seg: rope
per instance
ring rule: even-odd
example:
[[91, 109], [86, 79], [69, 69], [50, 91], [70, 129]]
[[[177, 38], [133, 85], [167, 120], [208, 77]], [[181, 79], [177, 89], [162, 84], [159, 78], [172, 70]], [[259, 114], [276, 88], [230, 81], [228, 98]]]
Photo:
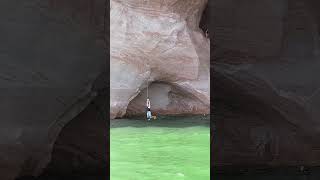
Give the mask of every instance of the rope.
[[148, 97], [148, 82], [147, 84], [147, 99]]

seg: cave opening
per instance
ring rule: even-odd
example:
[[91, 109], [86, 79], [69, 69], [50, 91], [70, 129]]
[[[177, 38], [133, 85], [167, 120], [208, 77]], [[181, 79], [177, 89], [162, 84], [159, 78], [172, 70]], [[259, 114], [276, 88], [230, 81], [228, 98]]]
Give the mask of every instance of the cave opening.
[[[199, 114], [208, 114], [206, 105], [197, 97], [191, 93], [183, 89], [183, 88], [176, 84], [163, 81], [155, 81], [150, 83], [148, 87], [148, 92], [149, 98], [151, 102], [151, 109], [152, 113], [160, 115], [179, 115], [177, 114], [184, 115], [193, 114], [193, 112], [197, 112]], [[145, 114], [146, 103], [147, 95], [147, 88], [145, 88], [140, 91], [138, 95], [129, 102], [126, 113], [124, 117], [128, 118], [136, 116], [141, 116]]]
[[151, 102], [151, 111], [161, 113], [161, 108], [166, 108], [170, 103], [170, 99], [169, 95], [172, 91], [172, 86], [168, 83], [164, 81], [154, 81], [150, 83], [146, 87], [141, 90], [138, 95], [131, 100], [128, 105], [125, 117], [129, 117], [128, 118], [132, 117], [136, 115], [144, 115], [146, 106], [146, 100], [148, 96]]

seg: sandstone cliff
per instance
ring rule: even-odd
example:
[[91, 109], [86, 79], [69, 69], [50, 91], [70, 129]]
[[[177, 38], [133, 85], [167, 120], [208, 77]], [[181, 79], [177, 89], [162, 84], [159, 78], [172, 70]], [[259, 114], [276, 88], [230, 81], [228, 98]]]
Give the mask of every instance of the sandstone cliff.
[[144, 112], [144, 104], [147, 96], [144, 89], [150, 85], [150, 97], [152, 105], [152, 109], [154, 113], [170, 114], [193, 113], [209, 113], [209, 101], [210, 97], [209, 86], [209, 77], [210, 43], [208, 38], [206, 38], [204, 33], [199, 27], [201, 16], [207, 2], [206, 0], [156, 0], [152, 1], [134, 0], [111, 0], [110, 25], [110, 108], [110, 118], [123, 117], [127, 112], [127, 115], [139, 114]]

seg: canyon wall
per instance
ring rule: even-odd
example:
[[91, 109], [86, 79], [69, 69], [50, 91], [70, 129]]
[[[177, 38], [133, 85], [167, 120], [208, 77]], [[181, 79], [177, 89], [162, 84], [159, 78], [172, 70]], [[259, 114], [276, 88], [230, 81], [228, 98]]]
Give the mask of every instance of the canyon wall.
[[211, 60], [213, 68], [212, 76], [213, 80], [213, 114], [215, 125], [213, 144], [213, 151], [214, 167], [219, 171], [219, 167], [234, 166], [250, 166], [263, 165], [267, 166], [312, 165], [320, 165], [319, 157], [320, 109], [320, 79], [319, 34], [320, 21], [318, 9], [320, 4], [316, 1], [280, 0], [245, 1], [229, 0], [216, 0], [209, 4], [213, 45]]
[[[98, 77], [106, 68], [106, 55], [104, 37], [104, 1], [89, 1], [37, 0], [28, 1], [6, 0], [0, 2], [0, 40], [0, 117], [0, 165], [1, 179], [5, 180], [26, 175], [38, 175], [49, 161], [53, 144], [63, 126], [84, 109], [97, 94], [92, 88]], [[107, 86], [99, 81], [100, 85], [94, 85], [98, 89]]]
[[[143, 113], [145, 109], [144, 104], [147, 96], [143, 90], [152, 83], [154, 84], [150, 89], [151, 106], [156, 108], [151, 110], [156, 113], [168, 114], [195, 113], [209, 113], [210, 96], [209, 87], [210, 41], [199, 27], [202, 14], [208, 0], [156, 0], [152, 1], [134, 0], [112, 0], [110, 12], [110, 112], [110, 118], [122, 117], [126, 115], [129, 102], [128, 115]], [[158, 96], [162, 96], [168, 102], [158, 102]], [[185, 108], [178, 107], [183, 103]], [[133, 99], [139, 94], [138, 99]], [[192, 101], [186, 101], [185, 98]], [[172, 94], [176, 94], [173, 98]]]

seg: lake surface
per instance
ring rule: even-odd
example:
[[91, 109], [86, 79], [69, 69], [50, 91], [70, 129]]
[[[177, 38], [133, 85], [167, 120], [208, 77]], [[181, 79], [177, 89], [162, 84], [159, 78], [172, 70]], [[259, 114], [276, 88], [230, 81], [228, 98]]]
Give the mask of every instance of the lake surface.
[[208, 116], [186, 116], [182, 117], [176, 116], [163, 116], [151, 121], [146, 121], [144, 117], [139, 118], [112, 120], [110, 124], [110, 166], [111, 180], [210, 180], [210, 121]]

